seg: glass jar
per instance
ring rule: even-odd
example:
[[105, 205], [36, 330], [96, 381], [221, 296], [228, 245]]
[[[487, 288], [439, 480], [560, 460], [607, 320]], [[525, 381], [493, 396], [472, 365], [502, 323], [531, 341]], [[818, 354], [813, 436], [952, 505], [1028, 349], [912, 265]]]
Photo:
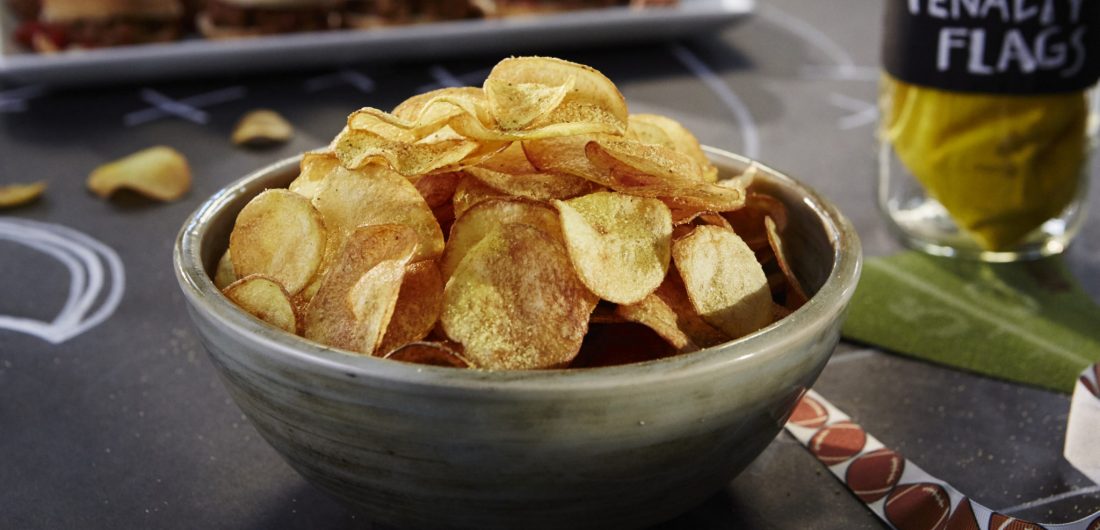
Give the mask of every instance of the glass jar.
[[1035, 258], [1062, 252], [1082, 226], [1085, 215], [1090, 155], [1095, 151], [1098, 125], [1096, 84], [1100, 50], [1100, 39], [1091, 35], [1100, 29], [1100, 2], [1093, 0], [887, 0], [880, 101], [878, 204], [891, 228], [906, 245], [934, 254], [1001, 262]]

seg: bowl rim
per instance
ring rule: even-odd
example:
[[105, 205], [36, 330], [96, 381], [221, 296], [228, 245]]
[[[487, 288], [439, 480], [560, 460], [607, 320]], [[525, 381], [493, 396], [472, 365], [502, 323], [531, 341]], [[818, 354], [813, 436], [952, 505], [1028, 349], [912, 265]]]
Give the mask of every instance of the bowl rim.
[[302, 155], [287, 158], [252, 172], [221, 189], [204, 202], [187, 218], [176, 238], [173, 254], [173, 268], [183, 294], [194, 310], [206, 313], [230, 332], [257, 346], [248, 350], [271, 362], [335, 378], [357, 378], [383, 383], [420, 385], [439, 388], [556, 391], [573, 388], [608, 388], [638, 385], [689, 377], [700, 372], [763, 361], [782, 355], [789, 349], [782, 346], [796, 341], [800, 336], [823, 329], [832, 318], [840, 318], [855, 289], [862, 265], [861, 245], [857, 234], [850, 222], [835, 206], [809, 187], [781, 172], [737, 154], [704, 145], [703, 150], [718, 164], [754, 164], [771, 178], [795, 189], [804, 202], [820, 219], [833, 250], [832, 269], [818, 292], [803, 306], [786, 317], [748, 335], [723, 344], [686, 354], [637, 363], [604, 367], [533, 370], [499, 370], [459, 369], [407, 363], [343, 351], [274, 328], [238, 308], [217, 289], [204, 267], [201, 256], [202, 242], [209, 232], [208, 225], [221, 210], [245, 193], [248, 184], [297, 168]]

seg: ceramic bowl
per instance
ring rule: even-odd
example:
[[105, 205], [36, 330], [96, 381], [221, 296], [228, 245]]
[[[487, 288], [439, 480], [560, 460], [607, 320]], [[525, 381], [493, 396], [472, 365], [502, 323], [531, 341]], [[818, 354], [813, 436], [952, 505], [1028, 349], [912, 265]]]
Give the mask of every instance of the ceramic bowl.
[[[416, 365], [346, 353], [281, 332], [238, 310], [210, 280], [239, 210], [265, 188], [284, 187], [297, 175], [298, 159], [293, 157], [248, 175], [214, 195], [185, 222], [175, 245], [174, 268], [196, 330], [232, 397], [265, 439], [308, 481], [366, 513], [375, 522], [410, 528], [598, 528], [634, 528], [664, 521], [699, 504], [731, 480], [774, 439], [803, 392], [812, 385], [839, 340], [840, 327], [861, 269], [860, 243], [852, 226], [830, 203], [805, 186], [767, 167], [755, 184], [783, 200], [791, 208], [786, 241], [792, 250], [793, 266], [813, 296], [807, 304], [789, 316], [749, 336], [699, 352], [637, 364], [587, 369], [491, 372]], [[749, 161], [709, 147], [707, 152], [726, 175], [739, 173]]]

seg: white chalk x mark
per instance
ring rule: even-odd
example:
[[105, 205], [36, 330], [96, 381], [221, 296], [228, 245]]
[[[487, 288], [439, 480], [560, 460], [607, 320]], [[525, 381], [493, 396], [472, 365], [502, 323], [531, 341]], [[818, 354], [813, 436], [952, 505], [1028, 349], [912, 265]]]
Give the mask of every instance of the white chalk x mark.
[[0, 328], [30, 334], [54, 344], [62, 343], [100, 324], [112, 315], [120, 302], [125, 289], [125, 272], [122, 261], [114, 250], [100, 242], [78, 231], [59, 225], [19, 219], [0, 218], [0, 239], [23, 245], [46, 254], [62, 263], [70, 273], [69, 292], [63, 308], [51, 322], [9, 315], [0, 315]]
[[27, 111], [29, 101], [46, 93], [45, 87], [39, 85], [28, 85], [4, 91], [0, 91], [0, 113], [15, 113]]
[[175, 117], [203, 125], [209, 122], [209, 114], [203, 108], [241, 99], [247, 94], [247, 89], [242, 86], [233, 86], [180, 99], [172, 98], [158, 91], [148, 88], [142, 89], [140, 94], [143, 101], [152, 106], [144, 109], [128, 113], [123, 118], [124, 124], [129, 127], [140, 125], [168, 117]]
[[834, 92], [830, 94], [829, 100], [832, 105], [851, 113], [837, 120], [837, 127], [842, 130], [849, 130], [873, 124], [878, 120], [879, 112], [876, 105], [862, 100]]
[[341, 85], [349, 85], [363, 93], [369, 93], [373, 91], [376, 85], [373, 79], [367, 75], [361, 72], [347, 68], [345, 68], [336, 72], [308, 79], [304, 84], [304, 89], [308, 92], [315, 92]]

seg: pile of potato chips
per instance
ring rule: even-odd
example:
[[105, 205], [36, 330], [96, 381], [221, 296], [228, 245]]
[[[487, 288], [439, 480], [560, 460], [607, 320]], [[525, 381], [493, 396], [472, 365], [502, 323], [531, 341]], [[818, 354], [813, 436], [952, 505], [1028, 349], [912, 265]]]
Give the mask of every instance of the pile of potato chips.
[[479, 88], [447, 88], [412, 97], [389, 113], [368, 107], [355, 112], [327, 150], [305, 153], [298, 178], [286, 189], [270, 189], [255, 197], [240, 213], [214, 281], [239, 307], [275, 326], [323, 344], [358, 353], [427, 364], [509, 370], [617, 364], [688, 352], [726, 342], [764, 327], [807, 300], [787, 263], [781, 239], [787, 212], [777, 199], [750, 191], [752, 172], [722, 181], [693, 136], [676, 121], [657, 115], [628, 115], [626, 103], [614, 84], [595, 69], [557, 59], [528, 57], [502, 60]]

